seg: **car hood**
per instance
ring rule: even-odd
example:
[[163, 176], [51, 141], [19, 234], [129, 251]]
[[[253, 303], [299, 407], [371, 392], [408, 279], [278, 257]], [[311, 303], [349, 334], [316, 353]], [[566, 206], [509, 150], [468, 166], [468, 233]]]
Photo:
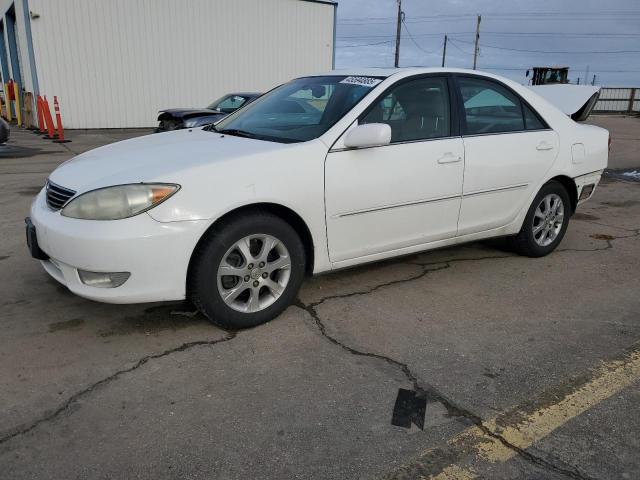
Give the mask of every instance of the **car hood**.
[[261, 155], [267, 155], [276, 150], [289, 148], [294, 144], [285, 144], [225, 135], [201, 129], [191, 129], [148, 135], [107, 145], [81, 154], [59, 166], [49, 177], [52, 182], [81, 193], [92, 189], [121, 184], [148, 182], [182, 183], [192, 178], [192, 171], [205, 171], [209, 165], [239, 161]]
[[169, 114], [175, 118], [185, 118], [195, 116], [208, 116], [212, 115], [225, 116], [226, 114], [215, 110], [209, 109], [178, 108], [170, 109], [160, 110], [159, 114], [165, 113]]

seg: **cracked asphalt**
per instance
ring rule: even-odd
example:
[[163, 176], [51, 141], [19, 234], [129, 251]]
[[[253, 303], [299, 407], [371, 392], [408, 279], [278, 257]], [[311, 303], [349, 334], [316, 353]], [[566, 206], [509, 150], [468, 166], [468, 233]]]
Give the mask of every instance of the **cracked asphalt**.
[[[481, 478], [572, 479], [640, 478], [640, 238], [640, 185], [606, 176], [592, 199], [578, 210], [559, 249], [547, 258], [532, 259], [515, 256], [500, 239], [429, 252], [307, 279], [295, 304], [273, 322], [250, 330], [230, 333], [211, 326], [186, 303], [117, 306], [96, 303], [75, 297], [49, 277], [25, 250], [23, 224], [31, 200], [55, 166], [79, 152], [146, 131], [70, 131], [71, 144], [55, 145], [26, 132], [14, 130], [7, 149], [0, 150], [0, 222], [0, 323], [0, 479], [72, 478], [209, 479], [338, 479]], [[639, 168], [640, 118], [595, 117], [592, 122], [613, 129], [612, 169]], [[394, 426], [391, 422], [399, 389], [409, 390], [424, 405], [424, 428]]]

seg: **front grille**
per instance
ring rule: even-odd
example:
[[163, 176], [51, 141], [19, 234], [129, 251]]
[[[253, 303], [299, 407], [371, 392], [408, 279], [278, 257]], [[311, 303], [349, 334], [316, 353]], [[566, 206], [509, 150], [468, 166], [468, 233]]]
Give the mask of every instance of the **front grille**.
[[67, 203], [68, 200], [76, 194], [76, 192], [72, 190], [58, 185], [48, 180], [46, 190], [46, 198], [47, 204], [50, 208], [54, 210], [58, 210]]

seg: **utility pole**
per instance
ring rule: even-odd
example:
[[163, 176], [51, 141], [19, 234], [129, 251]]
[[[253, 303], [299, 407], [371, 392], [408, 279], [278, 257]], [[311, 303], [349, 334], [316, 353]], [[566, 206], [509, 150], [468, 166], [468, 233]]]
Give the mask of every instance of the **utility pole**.
[[444, 40], [443, 50], [442, 59], [442, 67], [446, 66], [445, 65], [446, 52], [447, 44], [447, 36], [445, 33]]
[[589, 65], [587, 65], [586, 68], [586, 70], [584, 78], [584, 84], [587, 85], [588, 85], [589, 67]]
[[396, 39], [395, 58], [395, 62], [394, 64], [397, 69], [399, 67], [400, 47], [401, 29], [401, 25], [403, 14], [401, 4], [403, 0], [397, 0], [398, 7], [397, 16], [397, 28]]
[[477, 24], [476, 31], [475, 44], [474, 53], [473, 68], [475, 71], [477, 64], [477, 57], [479, 49], [480, 26], [481, 20], [481, 15], [477, 15]]

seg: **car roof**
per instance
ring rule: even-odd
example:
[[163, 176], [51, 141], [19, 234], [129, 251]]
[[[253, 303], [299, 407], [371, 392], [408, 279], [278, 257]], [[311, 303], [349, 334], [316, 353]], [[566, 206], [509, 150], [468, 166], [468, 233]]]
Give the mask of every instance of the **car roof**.
[[412, 75], [426, 73], [458, 73], [477, 74], [493, 78], [503, 78], [493, 74], [479, 70], [457, 68], [437, 67], [412, 67], [390, 68], [370, 68], [357, 68], [337, 69], [315, 74], [309, 76], [325, 76], [338, 75], [359, 76], [382, 77], [386, 78], [397, 74], [408, 75]]

